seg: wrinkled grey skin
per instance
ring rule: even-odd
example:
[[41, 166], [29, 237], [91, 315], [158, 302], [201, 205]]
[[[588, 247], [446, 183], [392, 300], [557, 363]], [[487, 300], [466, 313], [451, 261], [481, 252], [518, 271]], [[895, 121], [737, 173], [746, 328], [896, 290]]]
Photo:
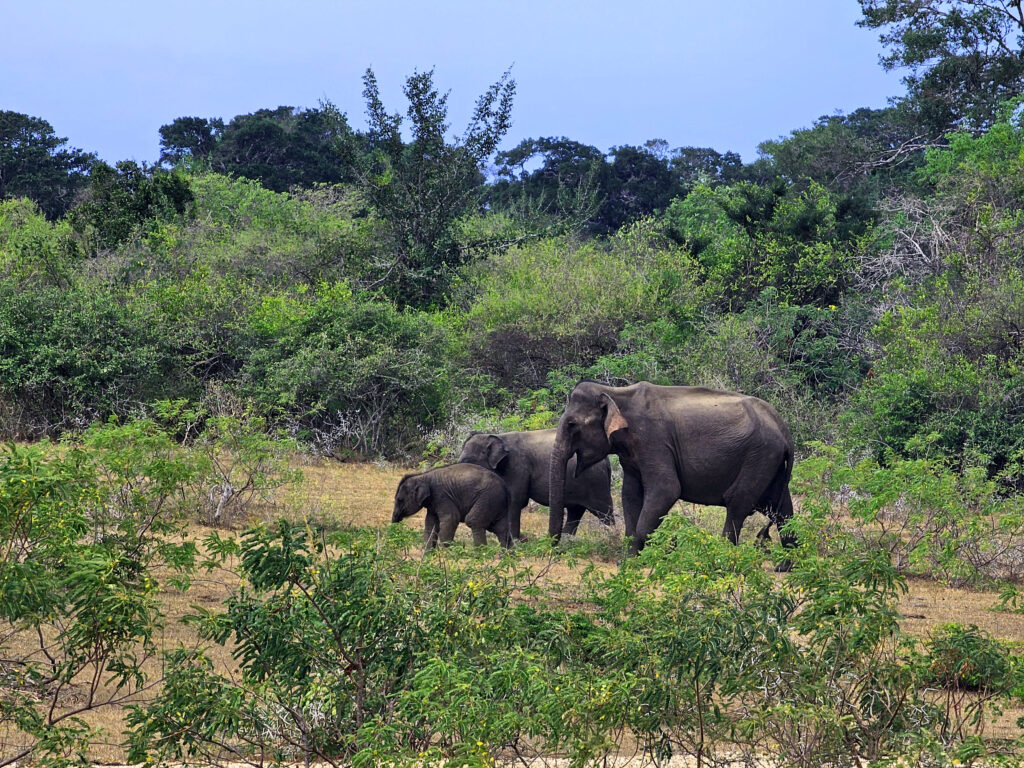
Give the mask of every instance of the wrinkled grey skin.
[[[465, 442], [458, 460], [489, 468], [502, 476], [509, 493], [509, 523], [513, 537], [520, 538], [521, 511], [532, 500], [544, 506], [549, 505], [549, 488], [551, 453], [556, 437], [556, 429], [518, 432], [473, 434]], [[564, 494], [567, 516], [562, 532], [566, 535], [574, 535], [584, 512], [589, 509], [604, 525], [610, 526], [614, 524], [610, 463], [606, 457], [576, 477], [575, 472], [575, 459], [571, 457], [568, 467], [569, 472]]]
[[[587, 381], [576, 384], [560, 421], [550, 467], [551, 500], [549, 534], [557, 539], [563, 531], [563, 498], [560, 493], [569, 459], [575, 456], [577, 474], [615, 452], [624, 470], [622, 501], [626, 535], [632, 537], [631, 553], [637, 553], [677, 500], [727, 508], [723, 535], [736, 544], [744, 521], [753, 511], [763, 511], [771, 521], [758, 533], [759, 542], [768, 542], [771, 523], [781, 527], [794, 513], [789, 488], [793, 459], [793, 442], [788, 428], [770, 404], [751, 396], [699, 387], [659, 386], [644, 382], [625, 387], [611, 387]], [[782, 543], [789, 547], [795, 543], [792, 535], [782, 534]]]
[[424, 543], [428, 551], [439, 543], [448, 543], [453, 540], [458, 522], [463, 522], [472, 530], [474, 543], [478, 545], [486, 544], [486, 531], [492, 531], [504, 547], [511, 547], [513, 542], [508, 523], [508, 495], [503, 481], [498, 475], [488, 469], [469, 464], [452, 464], [420, 473], [408, 474], [402, 478], [396, 491], [392, 519], [392, 523], [397, 523], [426, 507]]

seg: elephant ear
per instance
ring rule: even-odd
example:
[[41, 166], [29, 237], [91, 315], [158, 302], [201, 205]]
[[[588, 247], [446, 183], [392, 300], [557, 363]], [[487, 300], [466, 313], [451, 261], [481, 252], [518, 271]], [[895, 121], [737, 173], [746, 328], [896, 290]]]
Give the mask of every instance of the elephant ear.
[[509, 453], [508, 446], [502, 438], [496, 435], [490, 435], [488, 442], [488, 447], [487, 454], [488, 466], [493, 470], [497, 470], [498, 466], [508, 457]]
[[622, 414], [614, 400], [606, 393], [602, 393], [601, 398], [604, 402], [606, 406], [606, 412], [604, 424], [606, 434], [610, 441], [616, 433], [628, 429], [629, 425], [628, 422]]
[[413, 487], [413, 496], [419, 508], [425, 505], [431, 494], [431, 490], [429, 482], [424, 478], [420, 477]]

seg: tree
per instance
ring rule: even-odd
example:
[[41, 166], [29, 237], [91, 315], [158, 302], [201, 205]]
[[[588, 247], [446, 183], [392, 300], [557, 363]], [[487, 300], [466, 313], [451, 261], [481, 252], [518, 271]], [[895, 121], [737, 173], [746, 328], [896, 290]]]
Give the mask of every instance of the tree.
[[159, 164], [174, 165], [186, 158], [207, 159], [213, 152], [224, 129], [224, 122], [220, 118], [180, 117], [159, 129], [162, 150], [159, 160]]
[[67, 139], [56, 136], [53, 127], [46, 120], [17, 112], [0, 110], [0, 200], [12, 197], [27, 197], [35, 201], [49, 218], [57, 218], [69, 208], [77, 191], [88, 182], [87, 173], [96, 155], [66, 145]]
[[179, 171], [168, 172], [139, 165], [133, 161], [120, 161], [113, 167], [101, 161], [93, 165], [87, 197], [71, 214], [73, 225], [80, 232], [89, 232], [95, 238], [97, 247], [112, 249], [124, 242], [140, 227], [151, 221], [170, 219], [177, 216], [191, 216], [194, 212], [194, 197], [187, 178]]
[[857, 24], [872, 29], [882, 29], [880, 40], [889, 49], [881, 62], [886, 69], [906, 68], [910, 72], [904, 79], [909, 94], [901, 102], [902, 108], [911, 112], [922, 127], [937, 137], [954, 128], [982, 131], [997, 119], [1000, 103], [1024, 92], [1024, 11], [1020, 0], [860, 0], [863, 17]]
[[234, 117], [226, 126], [220, 118], [181, 117], [160, 128], [162, 150], [160, 164], [173, 165], [188, 157], [199, 160], [216, 172], [257, 180], [265, 187], [274, 191], [283, 192], [294, 186], [310, 187], [318, 183], [338, 183], [354, 181], [353, 165], [359, 139], [348, 124], [346, 116], [326, 100], [314, 109], [300, 109], [289, 106], [281, 106]]
[[708, 183], [721, 182], [730, 183], [739, 179], [743, 165], [741, 157], [735, 152], [720, 153], [712, 148], [698, 147], [679, 147], [672, 151], [669, 161], [669, 166], [681, 186], [688, 190], [698, 183]]
[[371, 285], [383, 287], [403, 305], [428, 306], [443, 294], [456, 268], [469, 257], [458, 247], [454, 224], [472, 208], [483, 182], [482, 167], [509, 128], [516, 83], [507, 71], [478, 98], [470, 123], [460, 138], [448, 138], [447, 93], [441, 95], [433, 84], [433, 70], [408, 76], [403, 90], [409, 104], [407, 111], [412, 137], [407, 144], [401, 135], [402, 115], [388, 113], [380, 97], [377, 81], [372, 69], [367, 69], [363, 79], [369, 126], [368, 135], [369, 153], [359, 173], [359, 184], [386, 225], [389, 234], [388, 253], [384, 262], [378, 265]]
[[612, 148], [610, 153], [613, 158], [609, 168], [607, 194], [596, 221], [599, 227], [611, 231], [616, 231], [623, 225], [665, 208], [671, 200], [683, 191], [664, 157], [660, 157], [648, 147], [626, 146]]

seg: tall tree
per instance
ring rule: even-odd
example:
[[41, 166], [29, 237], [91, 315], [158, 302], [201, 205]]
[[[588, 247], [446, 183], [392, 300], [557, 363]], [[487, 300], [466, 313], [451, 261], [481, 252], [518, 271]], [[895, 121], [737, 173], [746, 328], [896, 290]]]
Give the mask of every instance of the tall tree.
[[324, 101], [317, 108], [303, 109], [284, 106], [236, 116], [226, 126], [220, 118], [181, 117], [160, 128], [162, 150], [160, 160], [161, 164], [172, 165], [189, 156], [201, 161], [215, 171], [257, 180], [264, 186], [275, 191], [285, 191], [294, 186], [311, 186], [317, 183], [338, 183], [354, 180], [354, 161], [358, 140], [348, 123], [346, 116], [331, 103]]
[[161, 145], [162, 150], [159, 160], [159, 164], [174, 165], [187, 157], [206, 159], [212, 154], [224, 129], [224, 121], [218, 118], [181, 117], [168, 124], [160, 127]]
[[909, 91], [901, 106], [910, 111], [921, 125], [934, 135], [940, 135], [952, 129], [983, 130], [998, 119], [999, 103], [1024, 92], [1024, 11], [1020, 0], [860, 0], [863, 16], [858, 25], [882, 30], [880, 38], [889, 51], [881, 60], [886, 69], [906, 68], [910, 73], [903, 79]]
[[67, 145], [68, 140], [57, 136], [51, 124], [43, 119], [12, 111], [0, 111], [0, 200], [12, 197], [26, 197], [35, 201], [49, 218], [55, 218], [66, 212], [73, 202], [76, 192], [88, 183], [88, 171], [97, 156]]
[[447, 93], [440, 94], [433, 83], [433, 70], [408, 76], [404, 87], [411, 140], [404, 141], [401, 132], [404, 116], [388, 112], [380, 97], [378, 84], [372, 69], [367, 69], [363, 79], [369, 127], [367, 136], [370, 152], [360, 174], [360, 185], [390, 233], [389, 251], [375, 278], [375, 284], [384, 287], [403, 304], [421, 306], [432, 304], [442, 295], [457, 266], [467, 258], [458, 248], [453, 225], [473, 206], [483, 181], [482, 169], [509, 128], [516, 83], [507, 71], [478, 98], [470, 123], [460, 137], [449, 138]]

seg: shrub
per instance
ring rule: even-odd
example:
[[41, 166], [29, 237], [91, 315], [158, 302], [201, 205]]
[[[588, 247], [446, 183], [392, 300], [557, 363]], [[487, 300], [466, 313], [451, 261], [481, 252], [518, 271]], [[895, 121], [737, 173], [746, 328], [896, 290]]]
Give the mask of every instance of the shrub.
[[261, 526], [244, 535], [239, 551], [246, 588], [237, 589], [222, 611], [202, 610], [192, 618], [207, 642], [235, 643], [240, 672], [232, 678], [214, 671], [200, 650], [172, 652], [174, 673], [154, 702], [134, 709], [131, 760], [317, 760], [359, 766], [407, 764], [487, 766], [498, 760], [563, 755], [578, 766], [618, 755], [622, 741], [656, 761], [683, 754], [710, 766], [723, 759], [756, 761], [768, 753], [793, 766], [883, 764], [907, 755], [934, 762], [1000, 752], [1000, 744], [982, 739], [984, 705], [945, 709], [927, 690], [942, 669], [973, 652], [973, 679], [991, 681], [984, 702], [993, 706], [1017, 696], [1016, 665], [986, 639], [965, 633], [936, 635], [923, 647], [900, 631], [896, 602], [906, 586], [885, 552], [866, 548], [845, 533], [836, 538], [819, 514], [795, 521], [801, 540], [789, 578], [780, 582], [764, 569], [760, 551], [732, 545], [677, 516], [668, 516], [640, 555], [606, 577], [588, 567], [578, 583], [561, 587], [543, 576], [550, 557], [546, 541], [525, 545], [495, 561], [492, 551], [443, 550], [415, 560], [407, 556], [415, 534], [404, 528], [326, 534], [281, 522], [275, 531]]
[[466, 315], [464, 335], [470, 360], [492, 376], [503, 386], [516, 390], [544, 387], [549, 372], [567, 365], [586, 366], [602, 355], [615, 351], [622, 331], [629, 323], [638, 323], [665, 316], [674, 319], [690, 317], [699, 300], [685, 255], [659, 237], [650, 222], [641, 222], [619, 233], [605, 245], [594, 241], [578, 242], [566, 239], [548, 239], [515, 248], [493, 258], [471, 277], [478, 293]]
[[197, 465], [149, 421], [95, 426], [85, 433], [82, 445], [54, 446], [44, 442], [28, 447], [9, 445], [0, 452], [0, 597], [0, 729], [5, 741], [0, 766], [25, 761], [57, 766], [81, 764], [88, 744], [99, 736], [80, 716], [92, 710], [120, 705], [124, 698], [150, 688], [156, 675], [148, 662], [156, 654], [163, 614], [157, 595], [161, 578], [184, 587], [196, 554], [193, 543], [173, 540], [182, 519], [180, 490], [194, 478]]
[[241, 391], [270, 413], [290, 423], [296, 436], [324, 453], [337, 456], [370, 455], [404, 451], [417, 444], [425, 434], [448, 418], [453, 371], [446, 331], [433, 315], [413, 310], [400, 311], [386, 300], [352, 292], [346, 284], [321, 284], [315, 293], [303, 302], [267, 298], [250, 319], [249, 331], [254, 335], [256, 348], [241, 370]]
[[1005, 496], [998, 482], [987, 477], [984, 468], [975, 467], [958, 473], [940, 458], [902, 459], [889, 455], [884, 463], [868, 458], [855, 462], [844, 461], [839, 448], [816, 444], [813, 454], [798, 461], [794, 469], [795, 493], [803, 498], [803, 509], [815, 511], [828, 521], [828, 530], [841, 542], [853, 539], [869, 549], [887, 553], [898, 571], [933, 576], [955, 584], [983, 584], [1005, 579], [1020, 579], [1024, 563], [1024, 507], [1019, 496]]

